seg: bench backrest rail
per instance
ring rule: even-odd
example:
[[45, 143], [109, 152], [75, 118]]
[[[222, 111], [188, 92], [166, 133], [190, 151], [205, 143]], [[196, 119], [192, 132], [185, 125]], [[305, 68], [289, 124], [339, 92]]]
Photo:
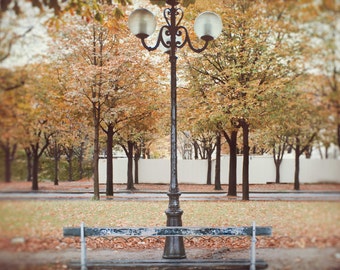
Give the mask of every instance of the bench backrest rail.
[[[114, 228], [98, 228], [84, 227], [84, 237], [97, 236], [128, 237], [139, 236], [137, 237], [170, 236], [253, 236], [253, 226], [249, 227], [156, 227], [126, 228], [122, 228], [118, 227]], [[77, 227], [64, 227], [63, 232], [64, 236], [81, 236], [81, 228]], [[255, 227], [255, 232], [254, 232], [256, 236], [270, 236], [272, 233], [272, 227]]]

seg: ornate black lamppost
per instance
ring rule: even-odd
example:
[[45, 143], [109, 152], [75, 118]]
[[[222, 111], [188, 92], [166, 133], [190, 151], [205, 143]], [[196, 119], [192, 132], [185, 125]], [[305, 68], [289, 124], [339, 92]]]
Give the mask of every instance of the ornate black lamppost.
[[[171, 64], [171, 167], [170, 187], [168, 192], [169, 202], [168, 209], [166, 210], [167, 220], [167, 226], [182, 226], [182, 222], [181, 217], [184, 212], [180, 209], [179, 200], [180, 193], [178, 188], [177, 171], [177, 107], [176, 92], [177, 88], [176, 67], [177, 58], [176, 53], [177, 48], [182, 48], [186, 43], [195, 52], [199, 53], [206, 49], [208, 43], [219, 36], [222, 30], [222, 23], [220, 17], [216, 14], [212, 12], [205, 12], [199, 15], [195, 21], [194, 28], [195, 32], [199, 38], [206, 41], [202, 48], [194, 48], [190, 40], [188, 31], [185, 27], [180, 25], [183, 17], [183, 12], [178, 6], [179, 0], [167, 0], [166, 3], [171, 6], [162, 12], [166, 22], [160, 29], [157, 41], [154, 47], [150, 47], [145, 43], [145, 39], [151, 35], [155, 31], [156, 25], [156, 20], [153, 14], [149, 11], [145, 9], [137, 9], [130, 15], [128, 23], [131, 31], [134, 35], [141, 39], [142, 44], [147, 50], [152, 51], [158, 48], [161, 43], [168, 51], [169, 55], [169, 60]], [[163, 258], [168, 259], [179, 259], [186, 258], [185, 250], [182, 236], [168, 236], [166, 240], [164, 249]]]

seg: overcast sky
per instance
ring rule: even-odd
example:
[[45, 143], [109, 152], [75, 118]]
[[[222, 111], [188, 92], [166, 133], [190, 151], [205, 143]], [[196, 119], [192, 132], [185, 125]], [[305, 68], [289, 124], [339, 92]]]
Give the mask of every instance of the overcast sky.
[[13, 44], [10, 57], [9, 57], [0, 64], [1, 66], [10, 68], [16, 66], [20, 66], [32, 63], [38, 59], [39, 59], [39, 55], [46, 54], [48, 50], [47, 44], [48, 38], [46, 27], [44, 25], [47, 19], [51, 15], [45, 14], [42, 16], [37, 8], [33, 8], [30, 3], [24, 2], [23, 5], [25, 16], [21, 17], [14, 15], [12, 11], [5, 13], [1, 21], [3, 29], [10, 29], [17, 35], [23, 35], [27, 30], [33, 28], [25, 36], [19, 39]]

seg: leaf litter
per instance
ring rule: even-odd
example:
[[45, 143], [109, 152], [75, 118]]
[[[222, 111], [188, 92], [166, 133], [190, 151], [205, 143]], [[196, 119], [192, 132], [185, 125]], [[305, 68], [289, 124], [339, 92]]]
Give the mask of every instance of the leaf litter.
[[[76, 237], [62, 237], [62, 227], [79, 226], [83, 220], [87, 226], [107, 227], [111, 226], [122, 227], [140, 227], [165, 226], [166, 218], [164, 211], [167, 207], [167, 202], [105, 201], [0, 201], [0, 250], [35, 252], [45, 250], [60, 250], [70, 248], [80, 248], [80, 239]], [[181, 203], [181, 208], [184, 212], [182, 218], [184, 226], [250, 226], [252, 221], [256, 221], [257, 226], [273, 226], [273, 237], [257, 237], [257, 248], [275, 248], [340, 247], [340, 202], [300, 202], [270, 201], [262, 202], [256, 201], [244, 202], [240, 201], [222, 202], [214, 202], [186, 201]], [[161, 237], [153, 238], [134, 238], [91, 237], [87, 239], [88, 249], [139, 249], [160, 248], [164, 247], [165, 238]], [[189, 237], [184, 239], [186, 248], [218, 248], [227, 247], [231, 249], [248, 249], [250, 245], [250, 237]]]

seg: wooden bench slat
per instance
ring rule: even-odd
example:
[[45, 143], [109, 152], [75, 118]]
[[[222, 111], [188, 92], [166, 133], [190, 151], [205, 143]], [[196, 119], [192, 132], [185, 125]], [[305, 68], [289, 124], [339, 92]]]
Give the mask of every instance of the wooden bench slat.
[[[124, 237], [131, 237], [135, 236], [142, 237], [165, 236], [252, 236], [252, 227], [151, 227], [129, 228], [98, 228], [84, 227], [85, 237], [92, 236], [101, 236]], [[64, 227], [63, 232], [64, 236], [80, 236], [80, 227]], [[256, 226], [256, 236], [270, 236], [272, 233], [272, 227], [266, 227]]]

